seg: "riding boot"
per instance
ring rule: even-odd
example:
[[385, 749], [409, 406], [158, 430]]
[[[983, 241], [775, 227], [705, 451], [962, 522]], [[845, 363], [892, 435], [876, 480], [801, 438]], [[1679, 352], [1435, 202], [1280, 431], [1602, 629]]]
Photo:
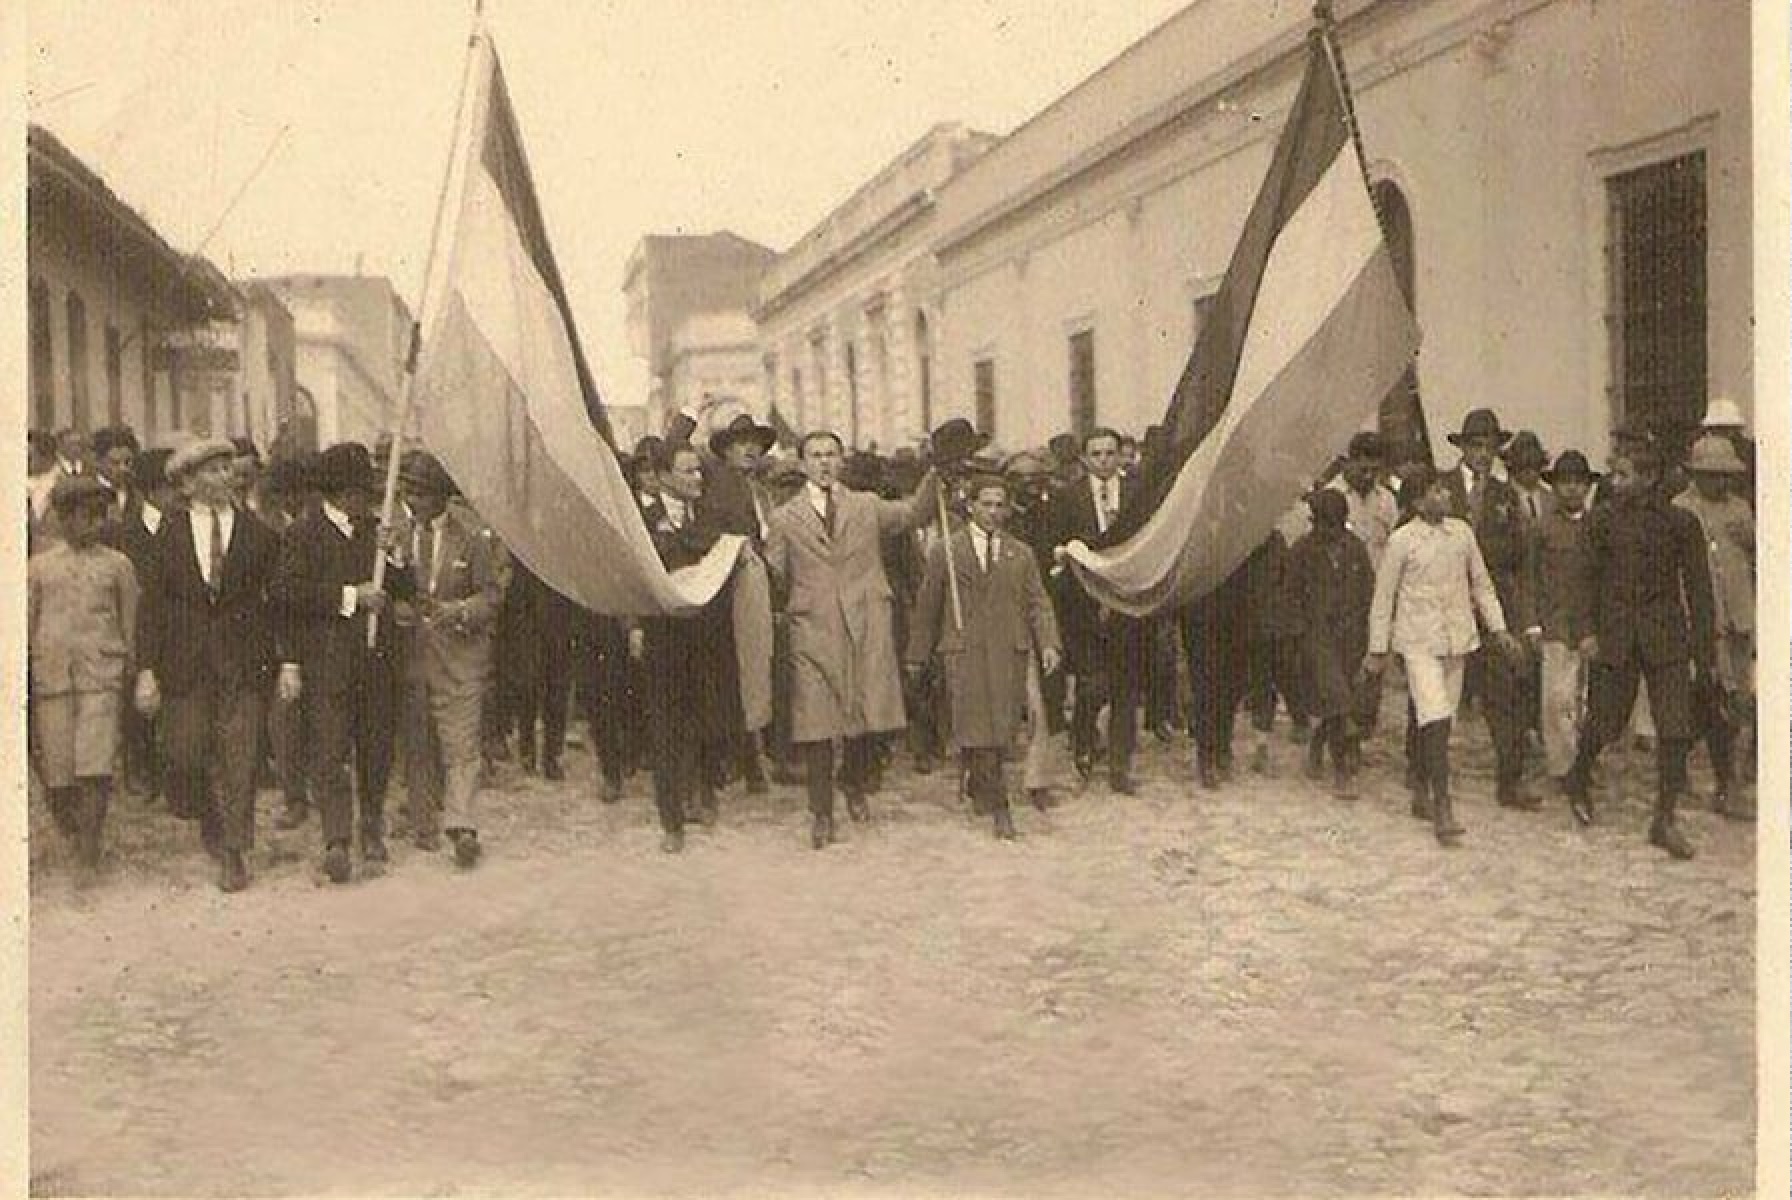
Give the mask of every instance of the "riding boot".
[[1423, 727], [1420, 732], [1432, 794], [1432, 812], [1435, 836], [1440, 843], [1448, 845], [1460, 838], [1465, 831], [1454, 819], [1451, 792], [1449, 745], [1452, 721], [1444, 720]]
[[1682, 740], [1661, 739], [1657, 747], [1658, 783], [1655, 810], [1649, 833], [1649, 843], [1663, 849], [1674, 859], [1685, 860], [1694, 857], [1694, 849], [1676, 822], [1677, 805], [1685, 786], [1685, 760], [1688, 743]]

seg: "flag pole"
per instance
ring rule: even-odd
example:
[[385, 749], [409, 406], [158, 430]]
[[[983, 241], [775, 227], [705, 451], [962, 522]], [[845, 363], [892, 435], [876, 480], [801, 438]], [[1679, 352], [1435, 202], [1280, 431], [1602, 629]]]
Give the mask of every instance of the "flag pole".
[[[454, 165], [468, 117], [466, 110], [471, 89], [477, 43], [483, 32], [483, 0], [475, 0], [472, 28], [468, 36], [447, 161], [442, 175], [419, 301], [419, 315], [412, 321], [404, 375], [393, 415], [378, 526], [382, 532], [390, 528], [396, 504], [402, 439], [411, 415], [417, 364], [420, 352], [422, 307], [428, 304], [437, 266], [437, 257]], [[372, 583], [376, 590], [383, 587], [387, 564], [384, 546], [376, 546]], [[379, 613], [370, 614], [367, 629], [367, 646], [371, 649], [378, 639]]]
[[942, 548], [955, 629], [961, 633], [964, 625], [960, 592], [957, 582], [945, 496], [945, 481], [942, 476], [936, 489], [939, 520], [942, 538]]

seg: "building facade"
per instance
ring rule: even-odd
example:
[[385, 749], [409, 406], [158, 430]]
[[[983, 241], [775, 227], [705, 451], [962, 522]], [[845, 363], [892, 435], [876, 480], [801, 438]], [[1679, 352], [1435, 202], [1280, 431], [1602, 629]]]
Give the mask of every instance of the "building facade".
[[642, 404], [641, 425], [654, 431], [663, 428], [667, 415], [687, 405], [699, 406], [706, 396], [728, 399], [763, 414], [750, 310], [756, 299], [761, 274], [774, 256], [773, 250], [728, 231], [702, 235], [650, 235], [639, 241], [626, 266], [623, 288], [627, 307], [627, 333], [631, 352], [649, 365], [649, 391]]
[[209, 261], [177, 251], [49, 131], [33, 125], [28, 132], [28, 414], [31, 427], [51, 431], [70, 428], [86, 432], [110, 425], [129, 424], [146, 444], [166, 444], [192, 434], [244, 431], [241, 393], [234, 381], [220, 383], [221, 358], [207, 345], [216, 330], [235, 330], [242, 298]]
[[317, 446], [352, 440], [371, 446], [389, 432], [400, 398], [412, 327], [411, 311], [387, 278], [375, 276], [287, 275], [255, 281], [292, 314], [295, 386], [294, 420], [314, 427]]
[[830, 428], [854, 446], [888, 449], [912, 441], [932, 425], [934, 416], [937, 289], [932, 251], [940, 190], [997, 142], [995, 136], [944, 123], [928, 131], [782, 255], [766, 270], [754, 314], [759, 330], [767, 402], [797, 429]]

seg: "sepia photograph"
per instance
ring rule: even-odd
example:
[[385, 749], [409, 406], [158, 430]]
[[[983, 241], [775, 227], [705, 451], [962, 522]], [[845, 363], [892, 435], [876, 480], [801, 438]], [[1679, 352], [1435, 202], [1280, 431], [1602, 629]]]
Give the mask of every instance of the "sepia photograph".
[[1788, 10], [1767, 0], [907, 0], [25, 0], [0, 21], [10, 116], [1, 371], [21, 462], [10, 534], [4, 997], [0, 1192], [38, 1197], [937, 1197], [1770, 1196], [1787, 1188], [1787, 729]]

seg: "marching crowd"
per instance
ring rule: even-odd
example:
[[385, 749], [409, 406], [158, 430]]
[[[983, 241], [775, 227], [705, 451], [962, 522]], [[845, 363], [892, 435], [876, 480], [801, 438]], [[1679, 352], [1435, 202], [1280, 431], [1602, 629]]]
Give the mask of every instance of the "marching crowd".
[[[1281, 707], [1307, 745], [1306, 772], [1350, 798], [1395, 664], [1407, 695], [1405, 754], [1412, 809], [1445, 845], [1463, 836], [1451, 793], [1450, 741], [1459, 710], [1472, 697], [1491, 733], [1498, 804], [1535, 811], [1526, 758], [1537, 753], [1575, 820], [1594, 822], [1593, 771], [1603, 750], [1636, 729], [1653, 739], [1659, 775], [1648, 839], [1678, 859], [1694, 853], [1677, 819], [1695, 741], [1709, 749], [1718, 812], [1748, 818], [1736, 771], [1753, 720], [1753, 450], [1733, 403], [1715, 400], [1691, 444], [1634, 422], [1615, 431], [1602, 475], [1573, 448], [1549, 458], [1538, 440], [1477, 409], [1449, 439], [1461, 460], [1447, 469], [1391, 461], [1378, 435], [1363, 432], [1232, 576], [1196, 602], [1146, 618], [1104, 608], [1078, 581], [1067, 545], [1104, 547], [1137, 524], [1161, 430], [1139, 442], [1103, 427], [1003, 458], [962, 418], [890, 456], [848, 451], [837, 434], [817, 430], [777, 455], [775, 431], [743, 413], [705, 437], [689, 411], [623, 460], [661, 562], [671, 570], [700, 561], [724, 534], [744, 540], [728, 583], [699, 611], [634, 619], [593, 614], [562, 597], [508, 552], [429, 453], [399, 449], [400, 502], [391, 521], [378, 519], [390, 447], [344, 443], [263, 463], [250, 442], [201, 437], [173, 450], [141, 448], [129, 428], [30, 435], [29, 763], [52, 816], [88, 876], [100, 865], [113, 781], [195, 823], [225, 892], [247, 887], [258, 786], [282, 791], [281, 829], [319, 824], [323, 874], [335, 883], [388, 858], [388, 833], [477, 864], [481, 788], [497, 761], [560, 781], [571, 714], [587, 721], [604, 804], [620, 801], [629, 775], [646, 772], [667, 853], [682, 849], [687, 822], [714, 823], [726, 788], [801, 784], [817, 851], [836, 840], [836, 791], [857, 823], [898, 754], [924, 774], [949, 764], [969, 805], [1004, 839], [1016, 836], [1010, 793], [1043, 811], [1070, 772], [1132, 795], [1138, 731], [1193, 740], [1195, 778], [1210, 791], [1232, 779], [1238, 711], [1251, 722], [1251, 770], [1269, 772], [1268, 736]], [[396, 772], [406, 799], [389, 830], [385, 795]]]

